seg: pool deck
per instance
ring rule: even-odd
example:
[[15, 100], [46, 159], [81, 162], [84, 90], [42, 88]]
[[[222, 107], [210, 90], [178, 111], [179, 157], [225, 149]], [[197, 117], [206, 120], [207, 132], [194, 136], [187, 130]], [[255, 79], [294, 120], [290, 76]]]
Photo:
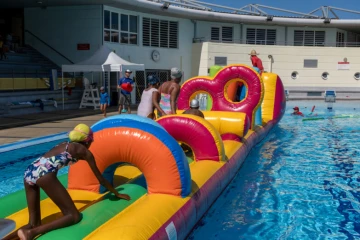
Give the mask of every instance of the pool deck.
[[[0, 117], [0, 145], [7, 144], [23, 140], [70, 131], [74, 126], [80, 123], [84, 123], [90, 126], [96, 122], [104, 118], [100, 111], [101, 110], [85, 109], [75, 109], [73, 110], [68, 110], [52, 112], [42, 112], [44, 113], [26, 115], [9, 117]], [[107, 117], [108, 116], [118, 115], [116, 107], [112, 107], [108, 109]], [[137, 113], [133, 109], [131, 113]]]

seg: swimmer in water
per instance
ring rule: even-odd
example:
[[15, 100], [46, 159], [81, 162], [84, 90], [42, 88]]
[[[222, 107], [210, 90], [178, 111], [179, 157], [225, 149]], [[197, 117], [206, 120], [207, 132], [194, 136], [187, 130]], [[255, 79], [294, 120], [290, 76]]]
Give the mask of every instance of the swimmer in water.
[[294, 112], [290, 115], [295, 115], [304, 117], [304, 114], [303, 113], [299, 111], [299, 107], [296, 106], [293, 108]]

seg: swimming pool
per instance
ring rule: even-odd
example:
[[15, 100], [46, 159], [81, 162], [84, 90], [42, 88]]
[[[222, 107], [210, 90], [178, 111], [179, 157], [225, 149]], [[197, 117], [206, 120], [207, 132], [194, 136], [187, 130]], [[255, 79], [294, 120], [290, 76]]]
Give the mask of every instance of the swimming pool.
[[358, 239], [360, 235], [360, 166], [359, 161], [360, 152], [358, 145], [360, 134], [360, 118], [334, 119], [329, 119], [314, 121], [302, 121], [301, 117], [290, 116], [292, 109], [296, 104], [304, 114], [309, 113], [312, 107], [316, 104], [315, 113], [325, 116], [331, 116], [341, 114], [355, 114], [360, 115], [360, 102], [338, 102], [334, 104], [332, 111], [328, 111], [327, 106], [324, 102], [307, 102], [287, 102], [286, 114], [280, 122], [261, 144], [252, 150], [237, 175], [191, 233], [187, 239], [328, 239]]
[[[37, 140], [25, 141], [13, 144], [8, 144], [5, 146], [1, 146], [0, 150], [0, 198], [10, 193], [20, 190], [24, 188], [23, 183], [23, 174], [27, 166], [33, 161], [37, 158], [41, 156], [48, 151], [57, 144], [66, 140], [65, 136], [64, 134], [57, 137], [52, 137], [40, 138]], [[69, 168], [64, 168], [59, 171], [59, 175], [66, 174]], [[35, 143], [36, 145], [31, 145]], [[36, 144], [37, 142], [40, 144]]]
[[[360, 183], [360, 165], [356, 162], [360, 154], [357, 148], [357, 142], [360, 136], [360, 124], [357, 118], [343, 119], [334, 119], [302, 122], [302, 118], [289, 115], [295, 103], [288, 101], [286, 114], [280, 123], [267, 137], [262, 143], [255, 147], [234, 179], [190, 235], [188, 239], [347, 239], [354, 239], [359, 237], [360, 227], [360, 195], [358, 190]], [[32, 161], [64, 139], [57, 140], [38, 144], [0, 153], [0, 197], [23, 188], [22, 175], [26, 166]], [[315, 104], [315, 113], [324, 116], [329, 116], [341, 114], [360, 114], [359, 102], [335, 103], [333, 111], [329, 112], [324, 102], [298, 102], [301, 112], [308, 113]], [[65, 174], [68, 169], [64, 167], [59, 174]]]

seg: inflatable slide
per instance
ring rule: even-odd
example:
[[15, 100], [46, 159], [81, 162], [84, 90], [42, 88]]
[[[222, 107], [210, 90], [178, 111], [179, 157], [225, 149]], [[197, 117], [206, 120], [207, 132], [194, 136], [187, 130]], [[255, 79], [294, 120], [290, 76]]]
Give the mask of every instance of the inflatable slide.
[[[279, 76], [272, 73], [263, 73], [261, 77], [254, 68], [244, 65], [232, 65], [221, 68], [213, 77], [197, 77], [187, 80], [182, 86], [178, 101], [178, 114], [161, 117], [155, 121], [134, 115], [119, 115], [103, 119], [92, 126], [94, 141], [90, 148], [102, 173], [116, 188], [119, 192], [131, 195], [131, 201], [118, 200], [100, 185], [85, 161], [80, 161], [70, 167], [67, 175], [62, 175], [60, 179], [70, 194], [76, 206], [82, 214], [82, 220], [76, 225], [50, 232], [38, 237], [38, 239], [132, 239], [184, 239], [229, 183], [238, 171], [252, 147], [262, 140], [266, 135], [280, 120], [284, 113], [286, 103], [283, 85]], [[0, 198], [0, 217], [15, 222], [17, 228], [28, 223], [28, 213], [24, 190]], [[189, 103], [198, 93], [207, 93], [211, 98], [211, 108], [207, 111], [203, 111], [205, 118], [181, 113], [189, 107]], [[58, 208], [45, 194], [41, 192], [41, 214], [43, 223], [54, 220], [61, 214]], [[228, 87], [247, 86], [243, 99], [235, 99], [235, 94], [228, 94]], [[185, 154], [180, 144], [186, 144], [191, 150]], [[255, 119], [261, 107], [260, 122]]]

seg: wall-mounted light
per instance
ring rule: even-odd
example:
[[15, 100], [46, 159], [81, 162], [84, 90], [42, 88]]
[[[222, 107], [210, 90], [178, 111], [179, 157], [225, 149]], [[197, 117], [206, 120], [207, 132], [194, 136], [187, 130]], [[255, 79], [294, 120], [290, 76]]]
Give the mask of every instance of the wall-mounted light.
[[330, 18], [325, 18], [324, 21], [325, 24], [330, 24], [331, 20]]
[[266, 21], [272, 21], [273, 19], [273, 15], [267, 15]]
[[164, 3], [161, 8], [165, 10], [167, 10], [169, 8], [170, 4], [168, 3]]

